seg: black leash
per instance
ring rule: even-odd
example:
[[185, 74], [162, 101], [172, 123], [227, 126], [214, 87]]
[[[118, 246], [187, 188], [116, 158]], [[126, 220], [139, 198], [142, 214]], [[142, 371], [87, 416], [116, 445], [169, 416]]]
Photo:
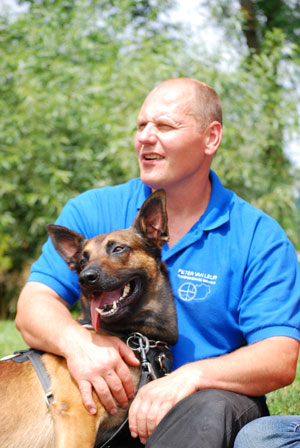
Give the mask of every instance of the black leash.
[[[126, 342], [128, 347], [134, 351], [139, 353], [139, 356], [141, 360], [141, 375], [137, 391], [144, 385], [153, 380], [168, 374], [171, 372], [171, 360], [167, 353], [169, 349], [168, 345], [161, 341], [151, 341], [145, 336], [138, 332], [134, 332], [129, 336]], [[110, 443], [125, 430], [128, 431], [128, 413], [122, 423], [107, 441], [98, 448], [109, 448], [111, 447]]]

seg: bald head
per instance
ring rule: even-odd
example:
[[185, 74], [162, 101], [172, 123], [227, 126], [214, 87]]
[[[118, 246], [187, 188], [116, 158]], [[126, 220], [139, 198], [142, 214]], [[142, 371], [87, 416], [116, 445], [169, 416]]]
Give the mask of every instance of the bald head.
[[185, 113], [193, 116], [199, 124], [201, 129], [205, 129], [211, 122], [216, 121], [222, 124], [222, 108], [220, 99], [215, 90], [210, 87], [206, 84], [195, 79], [189, 78], [174, 78], [162, 82], [153, 89], [148, 96], [150, 96], [158, 92], [163, 93], [170, 96], [174, 95], [174, 99], [178, 95], [184, 95], [188, 100], [188, 109], [184, 111]]

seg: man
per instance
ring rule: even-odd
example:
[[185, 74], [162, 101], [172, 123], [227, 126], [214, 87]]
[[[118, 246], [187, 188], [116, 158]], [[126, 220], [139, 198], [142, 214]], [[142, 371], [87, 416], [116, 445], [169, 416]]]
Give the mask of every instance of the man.
[[[140, 170], [140, 179], [134, 179], [124, 185], [86, 192], [67, 204], [57, 222], [89, 237], [130, 225], [144, 200], [153, 189], [164, 188], [166, 192], [170, 242], [163, 247], [162, 258], [168, 266], [178, 314], [179, 339], [174, 349], [174, 371], [168, 376], [149, 383], [139, 391], [130, 408], [129, 424], [132, 437], [137, 438], [148, 447], [200, 447], [205, 448], [232, 447], [238, 430], [249, 421], [268, 414], [263, 394], [291, 383], [295, 376], [300, 336], [298, 325], [300, 314], [299, 300], [300, 282], [299, 269], [294, 249], [277, 223], [224, 188], [210, 167], [222, 138], [222, 115], [220, 101], [215, 91], [206, 85], [193, 79], [181, 78], [162, 82], [148, 95], [139, 113], [135, 144]], [[138, 364], [131, 351], [116, 337], [93, 336], [72, 319], [66, 306], [78, 299], [79, 289], [76, 277], [65, 265], [48, 241], [39, 260], [33, 265], [31, 275], [20, 296], [16, 323], [26, 342], [31, 346], [65, 356], [71, 373], [79, 386], [85, 406], [93, 414], [95, 408], [91, 393], [93, 387], [104, 406], [113, 415], [116, 411], [116, 401], [125, 408], [134, 391], [126, 363]]]

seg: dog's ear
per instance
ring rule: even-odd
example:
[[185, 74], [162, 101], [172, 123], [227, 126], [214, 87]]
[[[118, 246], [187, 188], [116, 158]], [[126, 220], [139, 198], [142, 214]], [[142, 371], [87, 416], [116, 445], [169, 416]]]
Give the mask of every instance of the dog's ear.
[[67, 263], [70, 269], [75, 269], [77, 261], [80, 255], [83, 245], [86, 240], [82, 235], [67, 228], [59, 225], [51, 224], [47, 226], [47, 230], [55, 248], [57, 251]]
[[164, 190], [160, 189], [151, 194], [143, 204], [133, 225], [146, 239], [150, 240], [160, 248], [162, 248], [163, 244], [168, 241], [169, 237], [167, 222], [166, 201], [166, 195]]

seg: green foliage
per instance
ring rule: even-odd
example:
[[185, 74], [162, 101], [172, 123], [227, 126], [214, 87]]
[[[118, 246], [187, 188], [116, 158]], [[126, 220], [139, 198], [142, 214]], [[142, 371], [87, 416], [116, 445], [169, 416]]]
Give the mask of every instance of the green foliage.
[[[299, 170], [292, 167], [283, 149], [286, 143], [299, 126], [299, 113], [297, 109], [300, 93], [296, 88], [299, 67], [289, 73], [283, 59], [284, 34], [279, 30], [273, 30], [267, 34], [261, 52], [243, 60], [237, 68], [220, 68], [218, 54], [211, 59], [206, 59], [205, 64], [197, 61], [197, 49], [192, 48], [190, 57], [192, 61], [188, 63], [187, 75], [200, 79], [214, 87], [220, 96], [223, 104], [224, 126], [222, 143], [213, 163], [213, 167], [218, 173], [226, 186], [251, 203], [274, 217], [282, 226], [297, 249], [300, 250], [300, 215], [295, 198], [299, 192]], [[294, 56], [295, 65], [298, 57]]]
[[300, 125], [299, 118], [299, 106], [300, 46], [298, 36], [300, 28], [299, 9], [294, 2], [279, 0], [270, 3], [258, 0], [243, 1], [211, 0], [208, 6], [214, 18], [230, 41], [230, 45], [237, 48], [236, 57], [240, 64], [238, 69], [225, 74], [218, 91], [222, 96], [225, 119], [224, 137], [221, 151], [216, 159], [215, 164], [227, 186], [244, 198], [274, 217], [283, 227], [299, 251], [300, 245], [300, 215], [295, 199], [299, 193], [299, 171], [292, 167], [284, 151], [292, 136], [299, 134]]
[[255, 0], [254, 3], [256, 10], [257, 18], [258, 16], [259, 30], [264, 37], [269, 30], [278, 29], [282, 30], [289, 42], [299, 43], [300, 21], [300, 10], [298, 1], [280, 0], [272, 0], [272, 2], [268, 2], [263, 0]]
[[0, 321], [0, 358], [11, 354], [18, 350], [29, 348], [28, 347], [23, 340], [21, 334], [17, 330], [13, 321]]
[[[30, 10], [13, 22], [0, 18], [0, 280], [0, 316], [5, 317], [14, 313], [17, 293], [25, 278], [24, 269], [35, 259], [46, 236], [45, 224], [53, 222], [68, 199], [89, 188], [120, 183], [138, 174], [133, 142], [138, 110], [146, 95], [157, 82], [174, 76], [192, 76], [214, 86], [223, 101], [225, 122], [223, 144], [213, 164], [227, 186], [249, 201], [262, 208], [279, 220], [299, 250], [299, 228], [300, 214], [294, 203], [295, 177], [283, 151], [283, 142], [297, 126], [297, 92], [296, 88], [297, 69], [286, 77], [287, 71], [283, 65], [285, 36], [279, 29], [267, 33], [260, 53], [246, 59], [238, 67], [225, 68], [219, 62], [219, 54], [207, 56], [200, 42], [193, 46], [187, 39], [188, 31], [178, 27], [167, 25], [160, 14], [175, 4], [169, 0], [100, 0], [41, 0], [37, 2], [32, 1]], [[296, 54], [291, 47], [289, 57], [297, 63]]]
[[[157, 18], [161, 10], [168, 2], [136, 2], [131, 0], [110, 2], [68, 1], [45, 1], [33, 2], [30, 11], [15, 22], [9, 24], [3, 17], [0, 26], [0, 106], [1, 110], [0, 133], [0, 236], [0, 272], [2, 271], [2, 290], [10, 283], [11, 272], [19, 271], [36, 256], [46, 236], [45, 225], [54, 220], [68, 199], [89, 188], [121, 182], [137, 174], [137, 167], [132, 146], [137, 110], [145, 94], [156, 80], [173, 75], [169, 57], [170, 41], [166, 30], [155, 33]], [[144, 3], [148, 5], [141, 21], [141, 7]], [[1, 290], [2, 296], [8, 292]]]
[[293, 44], [299, 58], [300, 50], [299, 44], [300, 22], [300, 10], [298, 1], [282, 0], [274, 0], [270, 1], [260, 0], [211, 0], [205, 2], [217, 23], [221, 24], [226, 36], [232, 43], [235, 38], [241, 44], [245, 37], [249, 50], [260, 50], [265, 38], [269, 31], [280, 30], [284, 35], [287, 46]]
[[237, 71], [223, 80], [225, 90], [222, 95], [225, 112], [224, 137], [222, 147], [215, 161], [216, 167], [229, 188], [235, 191], [241, 196], [274, 217], [282, 226], [298, 249], [300, 245], [299, 225], [300, 221], [299, 211], [296, 207], [295, 198], [296, 187], [295, 178], [299, 177], [299, 171], [292, 168], [283, 150], [283, 146], [299, 125], [299, 116], [297, 110], [297, 104], [299, 100], [299, 93], [295, 88], [296, 79], [289, 77], [289, 84], [286, 79], [281, 83], [286, 68], [280, 64], [282, 59], [282, 49], [284, 37], [278, 29], [266, 35], [263, 51], [244, 62]]

